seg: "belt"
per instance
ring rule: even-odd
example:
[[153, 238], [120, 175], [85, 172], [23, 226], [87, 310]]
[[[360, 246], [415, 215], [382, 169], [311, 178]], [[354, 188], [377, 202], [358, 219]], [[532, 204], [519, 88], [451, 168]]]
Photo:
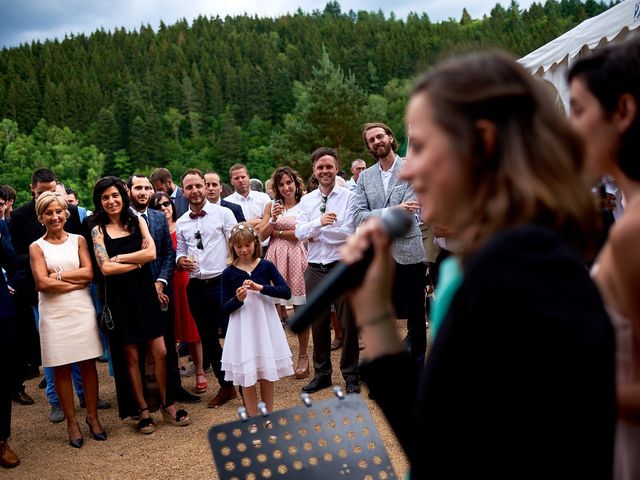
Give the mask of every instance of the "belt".
[[340, 261], [335, 261], [327, 264], [315, 263], [309, 263], [308, 266], [311, 267], [322, 270], [327, 270], [331, 269], [336, 266], [339, 262]]
[[206, 279], [195, 278], [191, 278], [190, 281], [199, 282], [199, 283], [203, 283], [208, 286], [209, 285], [213, 285], [219, 283], [221, 280], [221, 275], [220, 275]]

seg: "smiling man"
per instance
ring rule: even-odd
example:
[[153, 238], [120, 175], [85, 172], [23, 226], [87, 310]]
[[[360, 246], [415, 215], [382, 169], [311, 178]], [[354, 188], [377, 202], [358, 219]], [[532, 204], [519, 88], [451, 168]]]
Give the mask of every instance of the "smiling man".
[[[353, 208], [354, 195], [347, 189], [336, 185], [336, 177], [339, 167], [338, 155], [335, 149], [323, 147], [313, 152], [311, 156], [313, 172], [319, 182], [319, 188], [303, 196], [299, 204], [300, 213], [296, 221], [295, 236], [302, 241], [308, 241], [308, 267], [305, 273], [306, 290], [308, 295], [314, 290], [339, 262], [340, 258], [339, 250], [346, 240], [355, 230], [352, 212]], [[359, 355], [358, 334], [353, 314], [348, 300], [343, 296], [333, 301], [342, 330], [343, 344], [341, 354], [340, 369], [346, 384], [346, 393], [358, 393], [360, 390], [358, 382], [358, 363]], [[331, 359], [330, 307], [323, 312], [319, 312], [319, 319], [312, 324], [314, 377], [302, 390], [310, 394], [331, 385], [332, 364]]]

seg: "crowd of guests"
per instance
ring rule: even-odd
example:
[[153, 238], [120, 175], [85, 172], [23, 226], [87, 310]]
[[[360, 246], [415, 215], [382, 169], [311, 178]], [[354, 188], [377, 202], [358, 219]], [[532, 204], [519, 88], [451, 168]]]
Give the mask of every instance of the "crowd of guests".
[[[311, 380], [300, 388], [309, 394], [332, 385], [331, 320], [342, 345], [339, 367], [348, 393], [359, 393], [361, 375], [392, 426], [417, 478], [448, 478], [486, 473], [501, 478], [640, 478], [639, 298], [640, 252], [635, 244], [640, 228], [640, 171], [636, 152], [640, 135], [640, 41], [601, 51], [575, 64], [570, 71], [571, 114], [568, 120], [555, 108], [545, 89], [511, 58], [495, 53], [470, 55], [445, 62], [417, 83], [406, 110], [410, 147], [406, 159], [398, 155], [398, 141], [389, 126], [378, 122], [364, 124], [361, 137], [374, 162], [357, 159], [351, 163], [352, 179], [341, 179], [338, 151], [321, 146], [310, 155], [313, 177], [305, 183], [291, 167], [278, 167], [265, 186], [251, 179], [246, 165], [233, 165], [228, 173], [233, 190], [224, 196], [220, 173], [188, 169], [176, 184], [166, 168], [128, 178], [104, 177], [94, 187], [92, 212], [77, 206], [77, 195], [59, 185], [53, 172], [42, 168], [31, 175], [32, 202], [11, 211], [16, 192], [0, 187], [0, 261], [7, 277], [0, 275], [4, 348], [0, 429], [2, 467], [17, 466], [19, 459], [9, 446], [11, 399], [31, 404], [23, 385], [26, 371], [42, 362], [53, 421], [66, 419], [69, 445], [80, 449], [84, 440], [74, 405], [74, 387], [83, 406], [90, 435], [97, 441], [108, 440], [97, 411], [108, 406], [100, 399], [95, 362], [108, 344], [108, 359], [115, 379], [119, 417], [134, 417], [141, 434], [156, 429], [146, 382], [156, 382], [163, 420], [180, 427], [192, 420], [180, 403], [196, 402], [210, 389], [204, 372], [210, 367], [220, 387], [207, 405], [216, 408], [241, 395], [249, 416], [258, 415], [258, 396], [272, 411], [276, 381], [285, 376]], [[309, 331], [298, 334], [296, 365], [280, 321], [299, 308], [341, 260], [353, 264], [371, 248], [375, 255], [363, 283], [322, 310]], [[599, 222], [598, 206], [590, 187], [606, 176], [612, 177], [624, 196], [625, 213], [611, 222]], [[379, 219], [391, 208], [402, 209], [411, 222], [405, 234], [391, 242]], [[187, 345], [197, 378], [193, 394], [182, 387], [176, 345]], [[427, 320], [429, 280], [437, 277], [437, 297]], [[39, 337], [40, 351], [17, 354], [26, 344]], [[407, 337], [399, 338], [395, 318], [407, 319]], [[360, 363], [360, 341], [366, 346], [367, 362]], [[607, 235], [597, 236], [601, 224], [612, 225]], [[608, 218], [613, 207], [608, 202], [599, 214]], [[431, 350], [427, 354], [427, 325], [431, 326]]]

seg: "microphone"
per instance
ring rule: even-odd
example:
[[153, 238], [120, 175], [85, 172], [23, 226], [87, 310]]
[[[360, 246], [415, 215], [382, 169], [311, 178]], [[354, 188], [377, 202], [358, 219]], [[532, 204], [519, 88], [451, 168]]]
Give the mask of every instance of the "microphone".
[[[356, 287], [361, 284], [374, 255], [372, 244], [365, 252], [362, 259], [351, 265], [340, 262], [308, 297], [306, 303], [298, 311], [288, 323], [289, 329], [295, 333], [301, 333], [317, 319], [320, 313], [326, 311], [333, 300], [347, 291]], [[414, 221], [415, 216], [399, 208], [390, 208], [384, 212], [381, 218], [382, 229], [389, 235], [392, 240], [404, 236], [410, 229]]]

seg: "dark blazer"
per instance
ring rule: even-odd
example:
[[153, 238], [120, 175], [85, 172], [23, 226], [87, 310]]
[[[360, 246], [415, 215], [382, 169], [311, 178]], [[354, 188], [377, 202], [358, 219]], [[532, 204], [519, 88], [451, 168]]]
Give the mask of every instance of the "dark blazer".
[[147, 209], [150, 233], [154, 241], [156, 249], [156, 259], [150, 264], [152, 276], [154, 280], [163, 279], [170, 285], [175, 265], [175, 252], [171, 238], [167, 221], [163, 213], [151, 209]]
[[615, 423], [614, 342], [613, 331], [598, 292], [581, 260], [555, 231], [538, 226], [528, 225], [501, 232], [470, 258], [465, 266], [463, 281], [455, 295], [432, 348], [419, 381], [409, 355], [403, 354], [378, 358], [362, 370], [362, 375], [397, 435], [412, 464], [412, 478], [446, 479], [453, 478], [516, 478], [521, 479], [612, 478]]
[[[0, 220], [0, 268], [6, 270], [10, 283], [15, 274], [17, 266], [17, 257], [14, 250], [8, 226], [5, 220]], [[0, 318], [10, 318], [16, 315], [14, 301], [9, 291], [7, 283], [2, 272], [0, 270]]]
[[229, 209], [232, 211], [238, 223], [245, 222], [246, 220], [243, 213], [241, 206], [232, 202], [229, 202], [223, 199], [220, 200], [220, 205]]
[[[30, 266], [29, 257], [29, 246], [36, 240], [44, 235], [46, 231], [45, 227], [38, 221], [35, 208], [35, 200], [31, 201], [15, 210], [12, 214], [9, 226], [13, 246], [18, 258], [18, 269], [14, 288], [29, 297], [29, 303], [33, 305], [37, 304], [37, 294]], [[83, 232], [77, 207], [73, 205], [69, 205], [70, 216], [65, 225], [65, 231], [76, 234], [82, 234]]]
[[188, 199], [184, 195], [182, 189], [176, 185], [176, 196], [172, 199], [176, 208], [177, 218], [181, 217], [184, 213], [188, 211], [189, 207]]

